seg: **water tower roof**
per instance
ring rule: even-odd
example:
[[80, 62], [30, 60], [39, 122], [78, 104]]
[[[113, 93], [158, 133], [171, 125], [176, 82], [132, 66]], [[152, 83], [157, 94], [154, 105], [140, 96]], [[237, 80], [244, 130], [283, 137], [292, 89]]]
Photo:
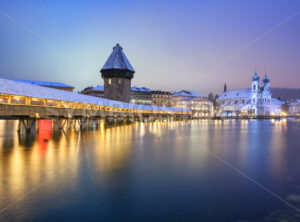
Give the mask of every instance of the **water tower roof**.
[[119, 70], [128, 70], [134, 73], [135, 72], [133, 68], [125, 55], [122, 50], [122, 47], [118, 44], [113, 48], [113, 52], [110, 55], [106, 62], [102, 68], [101, 71], [104, 70], [118, 69]]

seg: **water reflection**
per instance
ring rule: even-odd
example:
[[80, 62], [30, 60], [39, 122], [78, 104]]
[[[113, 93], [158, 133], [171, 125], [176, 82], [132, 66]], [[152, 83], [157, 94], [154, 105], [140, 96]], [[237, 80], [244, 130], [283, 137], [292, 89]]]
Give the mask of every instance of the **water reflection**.
[[[110, 127], [105, 127], [103, 122], [98, 130], [85, 131], [71, 130], [64, 132], [51, 130], [51, 121], [45, 120], [39, 121], [39, 134], [16, 134], [17, 125], [16, 121], [0, 120], [0, 211], [12, 203], [9, 208], [0, 214], [0, 220], [13, 221], [31, 220], [42, 221], [48, 217], [63, 222], [66, 218], [79, 221], [86, 218], [86, 214], [71, 209], [80, 209], [84, 212], [88, 211], [92, 220], [102, 219], [106, 221], [114, 220], [167, 221], [175, 217], [179, 220], [189, 219], [189, 221], [222, 221], [222, 214], [226, 214], [227, 221], [246, 220], [264, 218], [269, 212], [286, 210], [286, 206], [234, 171], [215, 158], [212, 153], [243, 172], [281, 197], [300, 195], [299, 186], [300, 162], [298, 158], [300, 152], [298, 148], [300, 122], [296, 120], [267, 120], [263, 121], [253, 120], [205, 120], [141, 123]], [[236, 211], [242, 202], [246, 207], [244, 212]], [[211, 209], [220, 209], [221, 215], [213, 213]], [[153, 210], [160, 213], [151, 214]]]

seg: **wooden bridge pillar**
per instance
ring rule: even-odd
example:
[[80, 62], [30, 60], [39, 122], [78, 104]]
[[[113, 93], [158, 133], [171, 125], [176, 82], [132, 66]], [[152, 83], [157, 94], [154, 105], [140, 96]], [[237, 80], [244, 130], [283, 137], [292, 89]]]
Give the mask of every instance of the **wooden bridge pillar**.
[[92, 118], [90, 122], [90, 125], [91, 129], [95, 129], [96, 128], [97, 130], [97, 125], [98, 123], [96, 118]]
[[78, 124], [78, 121], [75, 117], [73, 120], [73, 125], [72, 126], [75, 131]]
[[132, 116], [127, 116], [126, 119], [127, 122], [130, 123], [134, 122], [134, 117]]
[[87, 129], [89, 129], [89, 121], [90, 123], [89, 118], [85, 118], [86, 128]]
[[163, 121], [170, 121], [170, 117], [171, 116], [167, 115], [163, 117]]
[[38, 119], [35, 119], [35, 130], [37, 134], [39, 131], [39, 123]]
[[95, 119], [96, 123], [96, 128], [99, 129], [101, 125], [101, 124], [103, 121], [104, 120], [100, 117], [99, 117]]
[[135, 116], [134, 119], [136, 121], [141, 121], [142, 120], [141, 116]]
[[79, 119], [78, 118], [79, 124], [79, 126], [81, 130], [85, 127], [83, 126], [86, 125], [87, 119], [88, 118], [83, 117]]
[[33, 118], [19, 118], [18, 123], [17, 132], [21, 132], [22, 126], [24, 126], [26, 133], [30, 133], [31, 130], [34, 125], [35, 121], [35, 119]]
[[164, 120], [163, 119], [161, 115], [157, 115], [159, 116], [156, 116], [156, 120], [160, 121]]
[[72, 128], [72, 125], [73, 121], [69, 118], [67, 118], [67, 128], [70, 129]]
[[119, 116], [114, 119], [116, 119], [116, 123], [119, 124], [123, 124], [125, 121], [125, 117], [121, 116]]
[[151, 117], [147, 115], [148, 116], [143, 116], [142, 119], [143, 122], [150, 122], [151, 121]]
[[114, 117], [110, 116], [108, 116], [107, 118], [106, 116], [105, 122], [109, 124], [113, 124], [115, 121]]
[[155, 117], [151, 115], [150, 117], [149, 115], [149, 121], [151, 121], [151, 122], [155, 120]]
[[32, 128], [34, 125], [36, 121], [36, 119], [34, 118], [26, 118], [28, 119], [23, 119], [23, 123], [25, 127], [26, 133], [30, 133]]
[[67, 121], [67, 119], [62, 118], [64, 117], [59, 117], [59, 129], [64, 129], [64, 127]]
[[21, 117], [20, 119], [19, 117], [18, 122], [17, 132], [21, 132], [21, 130], [23, 123]]
[[58, 127], [59, 129], [63, 129], [63, 121], [62, 117], [59, 117], [58, 122]]

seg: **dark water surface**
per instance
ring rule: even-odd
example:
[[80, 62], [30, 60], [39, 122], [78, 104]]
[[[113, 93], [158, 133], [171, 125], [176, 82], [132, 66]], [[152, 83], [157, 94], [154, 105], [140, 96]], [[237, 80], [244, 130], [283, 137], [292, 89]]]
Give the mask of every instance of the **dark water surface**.
[[300, 120], [228, 120], [222, 121], [205, 120], [182, 122], [169, 122], [139, 123], [108, 128], [102, 127], [98, 130], [80, 132], [72, 130], [65, 133], [51, 132], [51, 123], [47, 121], [40, 121], [40, 133], [27, 136], [22, 133], [19, 137], [16, 131], [17, 123], [13, 121], [0, 120], [0, 221], [165, 221], [300, 221], [300, 217], [297, 209], [300, 205]]

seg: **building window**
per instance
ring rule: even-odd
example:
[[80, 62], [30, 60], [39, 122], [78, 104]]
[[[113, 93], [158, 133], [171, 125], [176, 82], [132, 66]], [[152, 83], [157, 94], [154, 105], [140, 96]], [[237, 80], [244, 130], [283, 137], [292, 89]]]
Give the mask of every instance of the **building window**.
[[111, 79], [109, 77], [108, 82], [108, 84], [111, 84]]
[[256, 85], [253, 85], [253, 89], [255, 92], [256, 88]]
[[118, 80], [119, 85], [120, 84], [122, 83], [122, 79], [120, 77]]

